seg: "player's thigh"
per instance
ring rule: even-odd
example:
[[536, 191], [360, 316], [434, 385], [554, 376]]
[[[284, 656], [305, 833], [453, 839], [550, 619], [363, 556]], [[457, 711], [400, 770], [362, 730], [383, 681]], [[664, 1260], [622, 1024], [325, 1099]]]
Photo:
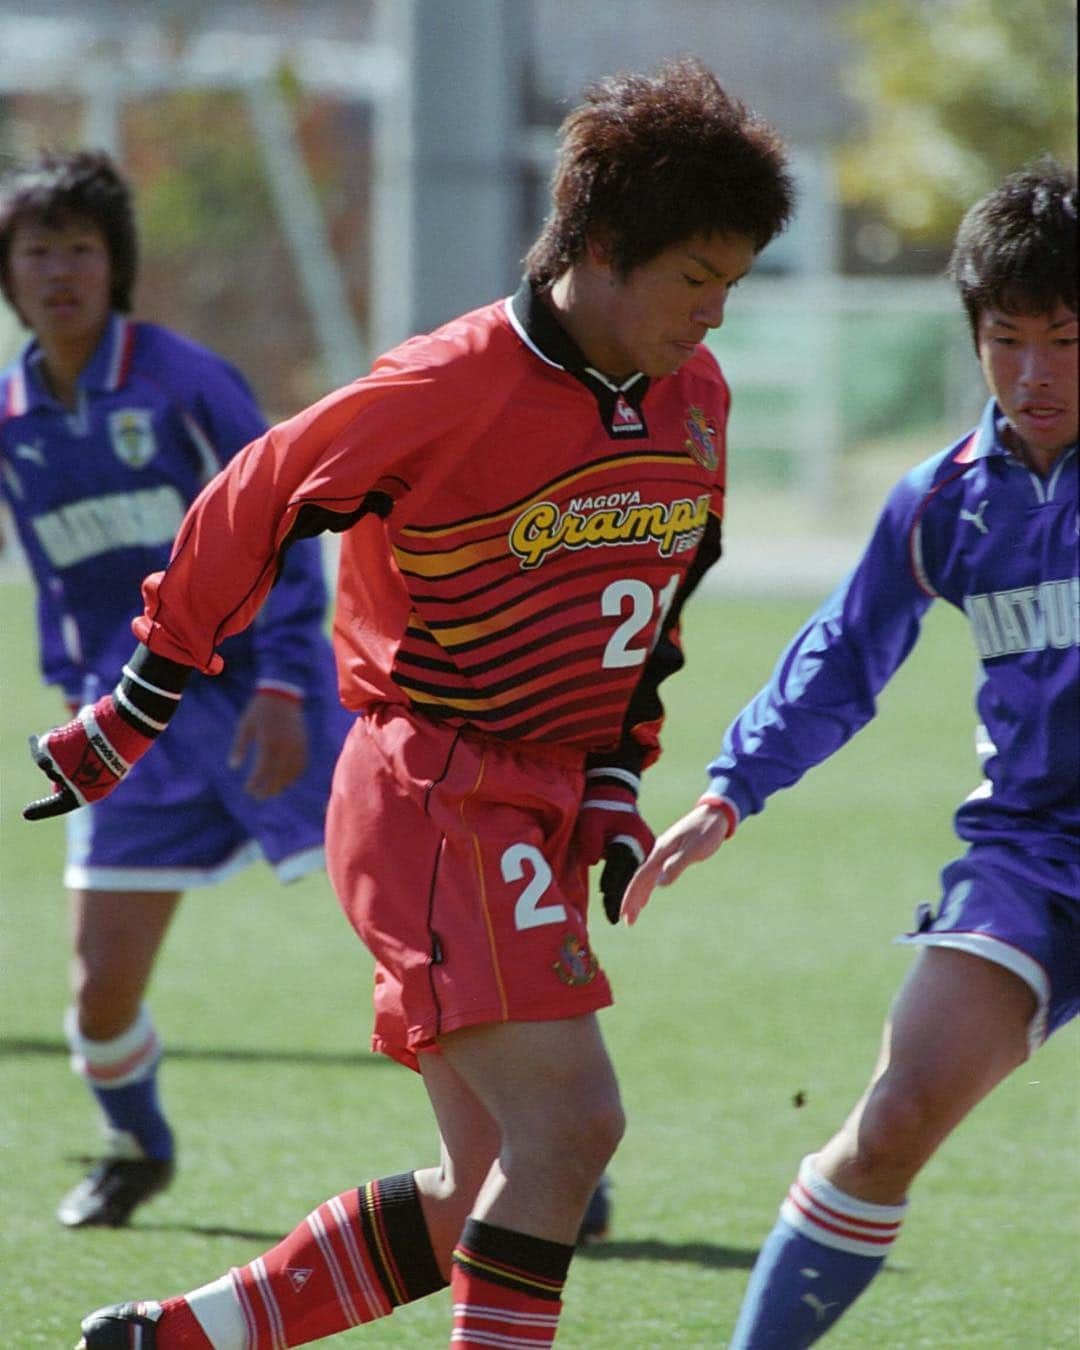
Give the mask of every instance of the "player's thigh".
[[159, 951], [181, 896], [178, 892], [127, 892], [73, 891], [70, 897], [73, 943], [71, 972], [73, 1000], [78, 1011], [78, 1024], [84, 1035], [95, 1041], [110, 1041], [132, 1025], [143, 1001]]
[[181, 898], [180, 892], [138, 891], [117, 892], [75, 889], [70, 894], [71, 929], [74, 955], [77, 963], [101, 978], [120, 981], [128, 972], [137, 977], [147, 977]]
[[1024, 1060], [1035, 997], [1028, 986], [1008, 969], [976, 956], [955, 950], [934, 948], [919, 953], [915, 966], [901, 988], [884, 1031], [881, 1054], [873, 1080], [844, 1123], [817, 1156], [817, 1168], [826, 1179], [859, 1198], [886, 1204], [902, 1202], [915, 1177], [970, 1110]]
[[616, 1076], [594, 1014], [548, 1021], [494, 1023], [464, 1028], [441, 1038], [441, 1053], [504, 1132], [518, 1139], [561, 1133], [586, 1135], [598, 1131], [613, 1148], [622, 1129], [622, 1111]]
[[441, 1149], [441, 1169], [448, 1184], [457, 1187], [471, 1187], [475, 1194], [500, 1149], [501, 1135], [495, 1119], [452, 1064], [442, 1053], [424, 1053], [419, 1056], [419, 1067], [438, 1125]]
[[935, 1132], [947, 1132], [1028, 1056], [1028, 1031], [1037, 1001], [1029, 985], [1007, 967], [973, 954], [948, 948], [928, 948], [920, 953], [894, 1003], [883, 1046], [883, 1077], [909, 1097], [932, 1121]]

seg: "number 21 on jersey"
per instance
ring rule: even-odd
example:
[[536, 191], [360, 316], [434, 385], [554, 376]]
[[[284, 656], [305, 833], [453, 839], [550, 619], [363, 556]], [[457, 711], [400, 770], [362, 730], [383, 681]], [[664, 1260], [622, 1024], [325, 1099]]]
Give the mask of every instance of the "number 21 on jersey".
[[654, 596], [653, 587], [640, 579], [626, 578], [611, 582], [604, 590], [601, 597], [601, 609], [603, 617], [621, 619], [605, 646], [602, 666], [607, 669], [630, 667], [643, 664], [653, 645], [635, 645], [635, 640], [656, 616], [655, 635], [659, 634], [680, 580], [678, 574], [673, 574], [659, 593]]

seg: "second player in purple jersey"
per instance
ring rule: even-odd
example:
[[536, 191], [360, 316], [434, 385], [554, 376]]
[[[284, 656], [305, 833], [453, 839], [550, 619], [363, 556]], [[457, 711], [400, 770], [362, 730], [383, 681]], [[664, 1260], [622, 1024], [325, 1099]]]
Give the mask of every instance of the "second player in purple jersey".
[[[140, 607], [140, 582], [148, 569], [165, 565], [179, 523], [192, 500], [227, 461], [266, 426], [243, 376], [218, 355], [167, 329], [128, 318], [137, 254], [128, 187], [104, 155], [79, 154], [40, 162], [9, 178], [0, 195], [0, 279], [6, 299], [33, 335], [18, 359], [0, 377], [0, 490], [13, 519], [36, 585], [40, 670], [70, 706], [90, 704], [115, 683], [131, 650], [131, 619]], [[156, 1093], [161, 1044], [144, 997], [156, 956], [183, 889], [211, 883], [261, 855], [284, 881], [321, 866], [328, 784], [349, 720], [337, 699], [332, 657], [323, 629], [326, 592], [317, 542], [303, 540], [288, 552], [276, 585], [252, 628], [227, 642], [230, 672], [219, 680], [194, 679], [178, 725], [163, 737], [161, 758], [136, 767], [119, 792], [69, 823], [64, 881], [71, 897], [75, 995], [65, 1023], [74, 1066], [98, 1099], [107, 1132], [107, 1157], [62, 1202], [57, 1215], [65, 1225], [120, 1224], [173, 1175], [175, 1140]]]
[[[911, 471], [891, 493], [859, 565], [788, 645], [768, 683], [728, 728], [700, 804], [663, 834], [627, 889], [622, 913], [634, 922], [656, 884], [670, 884], [690, 863], [708, 858], [744, 819], [839, 748], [875, 714], [877, 695], [913, 647], [926, 609], [938, 597], [964, 612], [977, 654], [977, 743], [985, 778], [956, 811], [955, 828], [968, 851], [943, 869], [938, 911], [922, 905], [907, 941], [920, 953], [893, 1003], [872, 1082], [822, 1150], [805, 1158], [755, 1264], [732, 1341], [732, 1350], [800, 1350], [822, 1337], [874, 1278], [902, 1227], [909, 1187], [949, 1133], [1052, 1032], [1080, 1013], [1080, 586], [1078, 581], [1077, 198], [1075, 175], [1047, 164], [1014, 175], [970, 210], [959, 229], [950, 269], [967, 312], [990, 400], [975, 431]], [[949, 1251], [950, 1269], [961, 1269], [959, 1252]]]

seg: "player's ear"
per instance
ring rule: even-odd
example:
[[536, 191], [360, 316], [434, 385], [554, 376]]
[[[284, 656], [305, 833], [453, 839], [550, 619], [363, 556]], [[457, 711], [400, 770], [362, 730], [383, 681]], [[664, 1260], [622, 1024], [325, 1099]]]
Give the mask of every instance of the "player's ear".
[[585, 249], [588, 261], [594, 266], [603, 270], [611, 270], [614, 250], [610, 234], [607, 230], [598, 228], [593, 230], [586, 236]]

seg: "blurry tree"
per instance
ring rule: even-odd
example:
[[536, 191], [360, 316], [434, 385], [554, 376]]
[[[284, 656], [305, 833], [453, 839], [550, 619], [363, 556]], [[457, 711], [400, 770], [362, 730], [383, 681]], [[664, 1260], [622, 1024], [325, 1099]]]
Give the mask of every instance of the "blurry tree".
[[[137, 307], [142, 314], [173, 325], [234, 361], [246, 373], [270, 416], [285, 416], [326, 393], [322, 356], [270, 190], [263, 159], [241, 94], [224, 89], [185, 89], [131, 100], [124, 108], [124, 162], [135, 186], [142, 258]], [[362, 321], [366, 304], [364, 259], [356, 256], [366, 235], [366, 194], [355, 189], [355, 175], [368, 172], [366, 122], [349, 103], [309, 96], [284, 75], [283, 82], [297, 138], [319, 200], [328, 235], [342, 265], [349, 299]]]
[[864, 110], [864, 122], [838, 154], [840, 192], [845, 205], [875, 213], [909, 243], [947, 243], [965, 207], [1011, 172], [1046, 152], [1075, 165], [1076, 148], [1076, 7], [1073, 0], [854, 0], [840, 15], [853, 44], [848, 72], [851, 91]]

